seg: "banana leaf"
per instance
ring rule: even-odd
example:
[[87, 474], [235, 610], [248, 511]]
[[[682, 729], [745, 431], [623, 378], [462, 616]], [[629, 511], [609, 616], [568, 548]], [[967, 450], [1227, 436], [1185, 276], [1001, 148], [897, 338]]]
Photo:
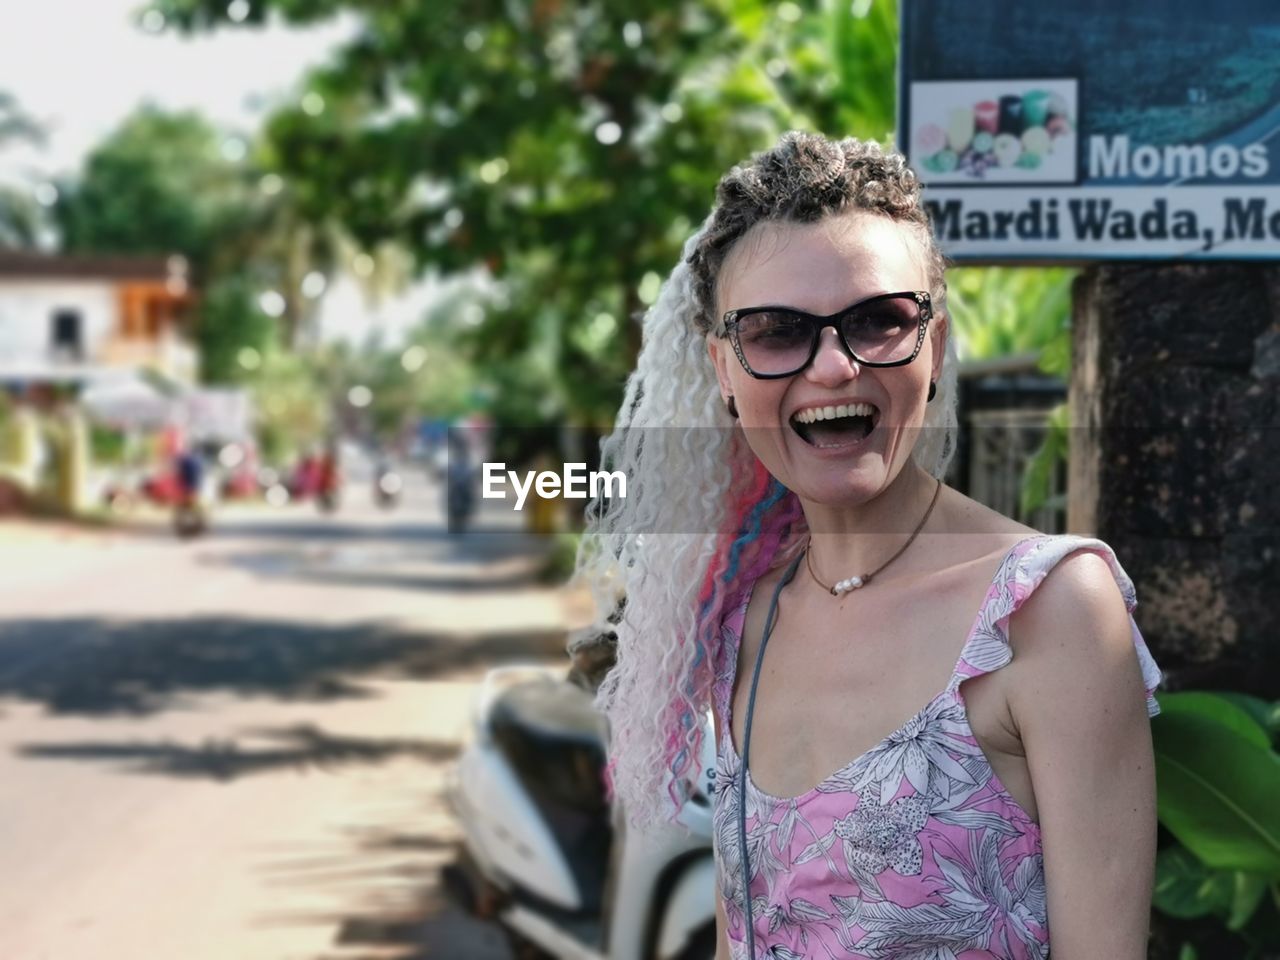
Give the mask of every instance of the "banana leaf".
[[1159, 820], [1184, 845], [1209, 867], [1258, 873], [1272, 878], [1280, 874], [1280, 758], [1259, 737], [1266, 734], [1243, 710], [1220, 698], [1180, 694], [1161, 697], [1162, 713], [1152, 723], [1157, 774]]

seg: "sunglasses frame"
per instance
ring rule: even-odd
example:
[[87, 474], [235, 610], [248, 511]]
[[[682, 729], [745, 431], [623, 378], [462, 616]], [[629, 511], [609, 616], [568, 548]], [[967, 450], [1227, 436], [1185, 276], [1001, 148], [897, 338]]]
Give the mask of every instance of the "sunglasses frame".
[[[719, 336], [728, 338], [744, 370], [753, 378], [766, 380], [792, 377], [807, 369], [815, 358], [821, 339], [821, 332], [828, 327], [833, 327], [844, 350], [858, 365], [881, 368], [907, 365], [915, 359], [923, 344], [928, 324], [933, 317], [930, 293], [926, 291], [903, 291], [881, 294], [866, 298], [829, 316], [817, 316], [790, 307], [762, 306], [728, 311], [723, 317]], [[910, 356], [900, 360], [881, 362], [864, 360], [849, 346], [839, 321], [847, 314], [870, 304], [889, 299], [912, 299], [920, 306], [920, 317], [915, 346]], [[784, 373], [761, 373], [752, 369], [741, 346], [738, 330], [739, 319], [764, 312], [784, 312], [805, 320], [810, 326], [812, 334], [810, 352], [805, 362], [794, 370]]]

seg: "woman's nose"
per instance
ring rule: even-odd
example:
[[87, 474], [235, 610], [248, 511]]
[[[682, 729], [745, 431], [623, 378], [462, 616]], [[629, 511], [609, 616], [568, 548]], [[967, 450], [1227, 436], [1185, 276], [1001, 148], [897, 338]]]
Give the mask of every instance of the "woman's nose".
[[840, 383], [858, 375], [860, 371], [860, 366], [845, 348], [834, 326], [829, 326], [820, 331], [818, 347], [812, 362], [805, 374], [819, 383]]

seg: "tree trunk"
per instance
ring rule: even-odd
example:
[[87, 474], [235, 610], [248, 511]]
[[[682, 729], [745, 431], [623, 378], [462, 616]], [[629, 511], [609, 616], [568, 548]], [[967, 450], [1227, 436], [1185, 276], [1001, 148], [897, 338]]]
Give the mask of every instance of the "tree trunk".
[[1266, 264], [1098, 265], [1082, 273], [1075, 285], [1069, 530], [1101, 537], [1113, 547], [1136, 586], [1139, 606], [1135, 616], [1171, 688], [1232, 689], [1277, 699], [1280, 664], [1275, 596], [1280, 579], [1280, 455], [1280, 266]]

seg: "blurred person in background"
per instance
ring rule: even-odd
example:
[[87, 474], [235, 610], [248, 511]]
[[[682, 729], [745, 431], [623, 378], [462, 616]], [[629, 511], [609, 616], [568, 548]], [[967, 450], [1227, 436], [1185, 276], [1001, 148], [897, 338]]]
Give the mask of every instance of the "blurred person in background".
[[945, 265], [905, 158], [859, 140], [793, 133], [721, 178], [715, 209], [694, 236], [645, 319], [643, 347], [604, 456], [630, 480], [628, 494], [591, 511], [579, 563], [605, 612], [627, 603], [616, 625], [616, 661], [597, 697], [610, 722], [612, 782], [624, 809], [638, 827], [667, 818], [685, 792], [702, 733], [697, 718], [711, 709], [717, 744], [714, 846], [718, 880], [718, 956], [965, 956], [1039, 958], [1061, 960], [1144, 957], [1156, 840], [1154, 764], [1149, 723], [1160, 674], [1132, 620], [1134, 588], [1108, 545], [1093, 538], [1044, 535], [984, 507], [941, 482], [956, 443], [956, 354], [946, 307]]
[[180, 536], [192, 536], [203, 531], [207, 522], [206, 513], [202, 498], [205, 469], [204, 461], [196, 445], [189, 442], [180, 447], [174, 458], [174, 475], [177, 487], [174, 509], [174, 527]]
[[308, 450], [301, 455], [289, 473], [289, 494], [294, 499], [303, 499], [313, 494], [317, 488], [318, 467], [319, 455], [317, 451]]
[[373, 480], [373, 497], [376, 504], [386, 510], [399, 505], [403, 489], [403, 479], [395, 468], [391, 450], [384, 447], [378, 450], [374, 461]]
[[447, 461], [446, 465], [445, 502], [448, 529], [450, 533], [462, 532], [471, 518], [475, 504], [475, 462], [467, 430], [452, 427], [447, 433]]
[[314, 467], [317, 499], [318, 504], [324, 511], [333, 511], [338, 508], [341, 493], [342, 477], [337, 435], [332, 435], [326, 441], [319, 453]]

